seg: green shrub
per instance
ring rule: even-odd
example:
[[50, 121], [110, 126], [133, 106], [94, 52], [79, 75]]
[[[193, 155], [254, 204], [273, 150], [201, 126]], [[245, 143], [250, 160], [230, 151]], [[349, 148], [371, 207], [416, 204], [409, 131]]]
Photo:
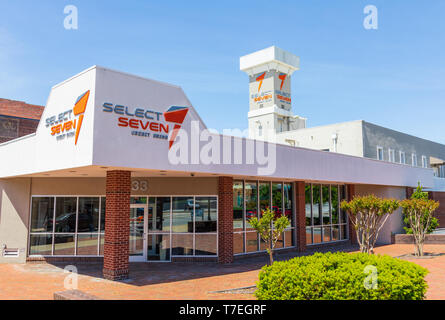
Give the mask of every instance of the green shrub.
[[[385, 255], [371, 255], [364, 253], [316, 253], [313, 255], [294, 258], [288, 261], [276, 262], [271, 266], [262, 267], [257, 285], [256, 298], [263, 300], [343, 300], [347, 299], [358, 300], [371, 300], [375, 299], [394, 300], [423, 300], [427, 288], [427, 284], [424, 278], [429, 271], [413, 263], [401, 260]], [[364, 283], [369, 274], [363, 272], [367, 265], [375, 266], [377, 270], [377, 289], [366, 289]]]

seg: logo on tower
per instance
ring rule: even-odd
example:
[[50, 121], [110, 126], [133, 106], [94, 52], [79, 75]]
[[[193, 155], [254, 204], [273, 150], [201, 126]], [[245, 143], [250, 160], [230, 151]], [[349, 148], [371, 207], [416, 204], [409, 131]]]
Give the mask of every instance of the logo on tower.
[[264, 72], [264, 73], [257, 77], [256, 80], [258, 83], [259, 81], [258, 92], [260, 92], [260, 88], [261, 89], [264, 78], [265, 78], [266, 72]]
[[284, 73], [280, 73], [278, 77], [281, 81], [280, 90], [282, 90], [284, 83], [285, 80], [287, 76], [288, 75]]

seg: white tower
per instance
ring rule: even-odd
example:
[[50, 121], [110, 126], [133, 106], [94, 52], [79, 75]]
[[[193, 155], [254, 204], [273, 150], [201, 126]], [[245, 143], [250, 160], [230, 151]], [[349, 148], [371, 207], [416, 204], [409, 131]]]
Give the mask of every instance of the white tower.
[[299, 57], [296, 56], [277, 47], [274, 46], [246, 55], [240, 58], [240, 69], [248, 74], [249, 78], [249, 110], [248, 114], [249, 128], [249, 138], [274, 141], [277, 133], [304, 128], [306, 125], [306, 119], [293, 115], [291, 108], [291, 76], [294, 71], [299, 70]]

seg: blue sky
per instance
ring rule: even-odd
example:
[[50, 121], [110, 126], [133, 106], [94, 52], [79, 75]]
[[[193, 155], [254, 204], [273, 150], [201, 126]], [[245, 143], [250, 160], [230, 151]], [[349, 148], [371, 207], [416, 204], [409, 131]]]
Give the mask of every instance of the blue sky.
[[[187, 95], [208, 126], [220, 130], [227, 128], [246, 128], [248, 107], [248, 78], [239, 68], [239, 57], [274, 44], [301, 57], [301, 70], [294, 73], [292, 78], [293, 112], [307, 118], [309, 126], [361, 119], [445, 144], [444, 120], [445, 115], [445, 1], [441, 0], [375, 0], [363, 1], [359, 0], [225, 1], [118, 1], [0, 0], [0, 97], [45, 105], [51, 86], [93, 65], [99, 65], [182, 86]], [[64, 30], [64, 7], [70, 4], [77, 6], [79, 13], [79, 30]], [[370, 3], [378, 8], [378, 30], [363, 29], [364, 7]]]

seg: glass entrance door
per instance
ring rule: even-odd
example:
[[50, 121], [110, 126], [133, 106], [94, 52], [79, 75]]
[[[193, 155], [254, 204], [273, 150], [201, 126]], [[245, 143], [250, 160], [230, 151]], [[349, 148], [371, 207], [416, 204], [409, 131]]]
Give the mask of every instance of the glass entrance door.
[[147, 205], [131, 205], [130, 210], [130, 224], [129, 247], [129, 254], [131, 262], [141, 262], [146, 261], [146, 236], [147, 224], [146, 226], [147, 218]]
[[170, 231], [171, 219], [171, 197], [149, 197], [148, 212], [147, 219], [148, 217], [147, 252], [147, 261], [170, 261], [171, 259]]
[[171, 247], [170, 243], [171, 237], [170, 233], [171, 217], [171, 197], [149, 197], [149, 204], [143, 203], [130, 205], [130, 225], [129, 248], [130, 262], [163, 261], [171, 261]]

